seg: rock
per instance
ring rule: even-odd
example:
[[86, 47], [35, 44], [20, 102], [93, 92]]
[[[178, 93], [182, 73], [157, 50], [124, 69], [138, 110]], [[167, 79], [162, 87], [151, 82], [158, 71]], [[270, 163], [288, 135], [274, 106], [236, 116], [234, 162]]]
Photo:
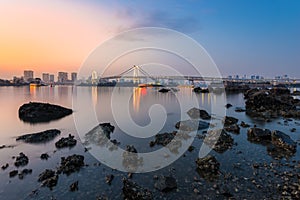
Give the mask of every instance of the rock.
[[250, 126], [250, 125], [246, 123], [243, 121], [242, 121], [240, 125], [241, 127], [245, 128], [249, 128]]
[[48, 169], [47, 169], [39, 175], [38, 181], [41, 182], [47, 179], [52, 177], [56, 174], [55, 171]]
[[289, 130], [292, 132], [296, 132], [296, 128], [293, 128]]
[[163, 88], [161, 89], [157, 92], [166, 93], [170, 91], [171, 90], [167, 88]]
[[233, 106], [232, 104], [228, 103], [224, 106], [227, 108], [227, 109]]
[[43, 160], [48, 160], [49, 156], [50, 157], [47, 153], [42, 153], [44, 154], [41, 154], [40, 158]]
[[65, 138], [63, 137], [58, 141], [55, 143], [56, 148], [60, 148], [71, 147], [75, 146], [77, 142], [75, 138], [74, 140], [74, 135], [73, 137], [70, 133], [69, 136]]
[[155, 144], [160, 145], [167, 146], [174, 138], [177, 133], [177, 131], [174, 131], [170, 133], [165, 132], [167, 133], [162, 133], [155, 135], [155, 140], [150, 142], [150, 146], [154, 146]]
[[235, 112], [245, 112], [247, 110], [244, 108], [240, 107], [236, 107], [235, 110]]
[[196, 148], [193, 146], [189, 146], [188, 151], [191, 152]]
[[206, 88], [197, 87], [193, 89], [193, 92], [198, 93], [209, 93], [209, 90]]
[[24, 166], [28, 164], [29, 160], [27, 156], [22, 152], [19, 154], [20, 155], [16, 157], [16, 159], [15, 163], [14, 163], [16, 167]]
[[185, 121], [180, 121], [176, 123], [175, 127], [180, 130], [183, 131], [193, 131], [198, 130], [205, 129], [209, 127], [209, 123], [203, 121], [193, 120], [183, 120]]
[[297, 145], [289, 136], [284, 133], [280, 131], [276, 130], [277, 131], [273, 131], [271, 135], [272, 137], [272, 144], [282, 149], [293, 152], [296, 152]]
[[111, 185], [112, 180], [114, 179], [114, 175], [110, 174], [111, 175], [107, 175], [105, 178], [107, 184], [110, 185]]
[[165, 192], [167, 192], [177, 188], [177, 182], [175, 178], [168, 176], [158, 176], [157, 180], [155, 182], [154, 187], [160, 191]]
[[14, 177], [18, 174], [18, 170], [14, 170], [9, 172], [9, 176], [10, 178]]
[[19, 179], [23, 179], [24, 177], [25, 176], [32, 173], [32, 169], [24, 169], [20, 172], [22, 173], [17, 174], [19, 175]]
[[72, 183], [69, 187], [69, 189], [71, 192], [78, 191], [79, 187], [78, 189], [78, 183], [80, 182], [76, 181]]
[[228, 126], [224, 127], [225, 130], [229, 132], [236, 133], [236, 134], [240, 133], [240, 127], [236, 124], [235, 124]]
[[291, 94], [294, 96], [299, 96], [300, 95], [300, 91], [298, 90], [296, 91], [295, 91]]
[[26, 122], [35, 123], [42, 122], [46, 122], [54, 120], [59, 119], [68, 115], [72, 114], [73, 110], [66, 108], [60, 106], [47, 103], [31, 102], [30, 103], [24, 104], [19, 108], [19, 118], [22, 120]]
[[233, 117], [225, 116], [224, 122], [224, 126], [229, 126], [237, 123], [238, 121], [239, 120]]
[[62, 157], [61, 159], [61, 163], [59, 167], [57, 172], [59, 173], [63, 173], [69, 175], [72, 173], [80, 170], [80, 168], [84, 166], [84, 156], [80, 155], [77, 155], [75, 154], [71, 156], [66, 157], [68, 158]]
[[125, 168], [126, 168], [127, 172], [135, 172], [138, 168], [138, 167], [143, 165], [143, 159], [141, 156], [140, 158], [136, 149], [133, 145], [127, 145], [126, 147], [126, 151], [123, 152], [123, 159], [122, 163]]
[[113, 133], [115, 127], [113, 126], [109, 123], [101, 123], [90, 131], [85, 135], [85, 142], [88, 143], [94, 144], [99, 146], [103, 146], [107, 144], [109, 142], [111, 133]]
[[14, 148], [16, 146], [12, 145], [2, 145], [1, 144], [0, 149], [9, 148]]
[[41, 182], [42, 182], [42, 186], [45, 187], [49, 187], [50, 189], [55, 186], [57, 185], [58, 177], [58, 176], [55, 172], [55, 171], [48, 169], [47, 169], [39, 175], [38, 181]]
[[255, 128], [252, 128], [248, 129], [247, 133], [248, 139], [249, 141], [256, 142], [271, 142], [271, 131], [268, 129], [264, 129], [253, 127]]
[[7, 162], [6, 164], [1, 166], [1, 169], [4, 170], [8, 168], [9, 166], [9, 164]]
[[211, 155], [207, 155], [206, 157], [202, 158], [198, 158], [196, 161], [198, 172], [202, 178], [209, 179], [209, 180], [215, 178], [215, 176], [219, 174], [219, 172], [220, 164], [215, 157]]
[[16, 138], [17, 142], [19, 140], [21, 140], [27, 143], [43, 143], [49, 141], [50, 141], [55, 138], [55, 137], [61, 133], [59, 130], [55, 129], [52, 129], [48, 130], [36, 133], [28, 134], [23, 135]]
[[193, 107], [195, 108], [190, 109], [187, 113], [192, 119], [197, 119], [201, 118], [202, 119], [207, 120], [211, 119], [211, 116], [209, 115], [207, 111], [200, 109]]
[[140, 200], [151, 200], [153, 199], [152, 192], [147, 189], [145, 189], [138, 185], [134, 182], [127, 179], [124, 179], [123, 181], [123, 185], [122, 192], [123, 190], [124, 199], [133, 200], [139, 199]]
[[234, 141], [232, 137], [223, 130], [221, 129], [217, 129], [219, 130], [210, 130], [206, 136], [204, 140], [204, 143], [209, 146], [217, 152], [220, 153], [226, 152], [225, 151], [232, 147]]

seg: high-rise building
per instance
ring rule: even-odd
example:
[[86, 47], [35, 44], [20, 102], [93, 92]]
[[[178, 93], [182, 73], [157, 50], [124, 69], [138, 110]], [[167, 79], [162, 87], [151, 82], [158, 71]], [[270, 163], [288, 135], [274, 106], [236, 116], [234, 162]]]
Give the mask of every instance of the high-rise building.
[[71, 73], [71, 78], [72, 82], [76, 82], [77, 80], [77, 74], [78, 73], [75, 72]]
[[55, 75], [51, 74], [49, 76], [49, 81], [50, 83], [54, 83], [54, 76]]
[[68, 73], [66, 72], [58, 72], [58, 82], [61, 83], [66, 83], [68, 80]]
[[24, 70], [24, 81], [27, 82], [31, 82], [29, 81], [33, 80], [34, 76], [34, 72], [31, 70]]
[[97, 84], [98, 82], [98, 76], [96, 71], [93, 71], [91, 76], [91, 80], [92, 84]]
[[50, 78], [49, 73], [43, 73], [42, 75], [42, 79], [45, 83], [49, 83], [50, 82]]

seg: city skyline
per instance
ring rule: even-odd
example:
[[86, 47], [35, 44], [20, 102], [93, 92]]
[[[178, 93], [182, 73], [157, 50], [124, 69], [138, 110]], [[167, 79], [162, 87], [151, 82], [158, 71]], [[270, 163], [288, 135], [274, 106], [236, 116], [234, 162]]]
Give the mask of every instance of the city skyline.
[[[152, 26], [172, 29], [183, 33], [192, 38], [203, 46], [208, 52], [216, 63], [222, 75], [227, 76], [231, 74], [253, 74], [258, 73], [267, 77], [273, 77], [279, 74], [289, 74], [300, 78], [299, 63], [300, 42], [298, 38], [300, 34], [300, 2], [295, 0], [287, 1], [280, 0], [272, 1], [243, 1], [233, 0], [229, 2], [220, 0], [214, 1], [148, 1], [144, 2], [122, 1], [111, 2], [106, 0], [100, 1], [89, 0], [85, 1], [61, 1], [55, 0], [42, 2], [31, 0], [23, 1], [13, 0], [11, 1], [1, 1], [0, 6], [0, 11], [4, 17], [0, 19], [2, 30], [0, 34], [0, 77], [8, 79], [15, 75], [20, 76], [24, 68], [30, 68], [38, 74], [45, 72], [52, 73], [59, 71], [78, 71], [81, 65], [89, 55], [91, 51], [104, 41], [123, 31], [135, 28]], [[135, 64], [135, 60], [131, 60], [131, 64]]]

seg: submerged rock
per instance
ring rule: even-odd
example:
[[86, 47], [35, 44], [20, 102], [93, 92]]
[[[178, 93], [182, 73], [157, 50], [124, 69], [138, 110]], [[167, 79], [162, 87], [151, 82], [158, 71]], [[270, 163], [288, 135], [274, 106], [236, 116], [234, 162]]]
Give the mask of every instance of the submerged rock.
[[6, 164], [1, 166], [1, 169], [4, 170], [8, 168], [9, 166], [9, 164], [7, 162]]
[[167, 88], [163, 88], [161, 89], [157, 92], [166, 93], [170, 91], [171, 90]]
[[232, 104], [228, 103], [224, 106], [227, 108], [227, 109], [233, 106]]
[[289, 151], [294, 152], [296, 152], [297, 145], [289, 136], [284, 133], [280, 131], [276, 130], [277, 131], [273, 131], [271, 135], [272, 137], [272, 144], [279, 148]]
[[36, 133], [28, 134], [23, 135], [16, 138], [17, 142], [19, 140], [21, 140], [27, 143], [41, 143], [49, 141], [53, 139], [61, 133], [60, 130], [55, 129], [52, 129], [48, 130]]
[[165, 192], [167, 192], [177, 188], [177, 182], [175, 178], [168, 176], [158, 176], [154, 185], [154, 187], [160, 191]]
[[15, 163], [14, 163], [16, 167], [21, 167], [27, 165], [29, 161], [29, 159], [22, 151], [19, 155], [19, 156], [16, 157], [16, 159]]
[[206, 88], [197, 87], [193, 89], [193, 92], [198, 93], [209, 93], [209, 90]]
[[217, 152], [219, 153], [223, 153], [224, 152], [232, 147], [234, 141], [232, 137], [223, 130], [222, 129], [218, 129], [218, 130], [209, 130], [204, 140], [204, 143], [209, 146]]
[[80, 155], [77, 155], [75, 154], [71, 156], [66, 157], [68, 158], [62, 157], [61, 159], [61, 163], [59, 167], [57, 172], [59, 173], [63, 173], [68, 175], [72, 173], [80, 170], [80, 168], [84, 166], [84, 156]]
[[65, 138], [63, 137], [58, 141], [55, 143], [56, 148], [60, 148], [71, 147], [75, 146], [77, 142], [75, 138], [74, 140], [74, 135], [73, 137], [70, 133], [69, 136]]
[[23, 169], [18, 175], [20, 180], [21, 179], [22, 179], [27, 175], [32, 173], [32, 169]]
[[271, 131], [268, 129], [264, 129], [253, 127], [255, 128], [252, 128], [248, 129], [247, 133], [248, 139], [249, 141], [256, 142], [271, 142]]
[[69, 189], [71, 192], [78, 191], [79, 187], [78, 189], [78, 183], [80, 182], [76, 181], [70, 185], [69, 188]]
[[166, 146], [167, 145], [173, 140], [177, 132], [178, 131], [173, 131], [175, 132], [167, 133], [168, 132], [164, 133], [160, 133], [156, 135], [155, 136], [155, 140], [150, 142], [150, 146], [154, 146], [155, 144], [160, 145]]
[[234, 125], [231, 125], [224, 127], [225, 130], [229, 132], [236, 133], [236, 134], [240, 133], [240, 127], [236, 124], [232, 124]]
[[175, 127], [180, 130], [183, 131], [193, 131], [198, 130], [205, 129], [209, 127], [209, 123], [203, 121], [193, 120], [183, 120], [185, 121], [180, 121], [176, 123]]
[[211, 119], [211, 116], [209, 115], [207, 111], [200, 109], [193, 107], [195, 108], [190, 109], [187, 113], [192, 119], [197, 119], [201, 118], [202, 119], [207, 120]]
[[238, 121], [238, 119], [233, 117], [227, 116], [225, 116], [224, 122], [224, 126], [229, 126], [237, 123]]
[[216, 178], [216, 177], [219, 173], [220, 164], [215, 157], [211, 155], [207, 155], [206, 157], [202, 158], [198, 158], [196, 161], [198, 172], [200, 175], [202, 177], [209, 180]]
[[240, 125], [241, 127], [245, 128], [249, 128], [250, 126], [250, 125], [246, 123], [243, 121], [242, 121]]
[[47, 187], [51, 188], [57, 185], [58, 180], [58, 176], [55, 171], [48, 169], [47, 169], [39, 175], [38, 181], [41, 182], [43, 187]]
[[50, 157], [47, 153], [42, 153], [44, 154], [41, 154], [40, 158], [43, 160], [48, 160], [49, 156]]
[[14, 170], [9, 172], [9, 176], [10, 178], [14, 177], [18, 174], [18, 170]]
[[73, 111], [71, 109], [62, 107], [62, 106], [47, 103], [33, 102], [29, 102], [31, 103], [23, 104], [19, 109], [19, 118], [24, 121], [27, 122], [35, 123], [42, 122], [46, 122], [54, 120], [59, 119], [68, 115], [72, 114]]
[[123, 181], [123, 185], [122, 192], [123, 190], [124, 199], [133, 200], [139, 199], [140, 200], [152, 200], [153, 198], [152, 192], [150, 190], [143, 188], [136, 183], [127, 179], [124, 179]]

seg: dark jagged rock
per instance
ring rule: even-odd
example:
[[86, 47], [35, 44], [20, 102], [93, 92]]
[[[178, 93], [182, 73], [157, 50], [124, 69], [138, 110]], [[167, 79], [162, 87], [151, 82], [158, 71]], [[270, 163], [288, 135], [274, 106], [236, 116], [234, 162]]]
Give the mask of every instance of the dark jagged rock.
[[143, 158], [141, 157], [139, 157], [138, 152], [134, 146], [132, 145], [128, 145], [127, 144], [126, 149], [123, 153], [123, 159], [122, 163], [124, 167], [125, 167], [128, 172], [135, 172], [139, 166], [143, 165]]
[[57, 185], [58, 180], [58, 176], [55, 172], [55, 171], [48, 169], [47, 169], [39, 175], [38, 181], [41, 182], [43, 187], [47, 187], [51, 188]]
[[43, 160], [48, 160], [49, 156], [50, 157], [47, 153], [42, 153], [44, 154], [41, 154], [40, 158]]
[[264, 129], [253, 127], [255, 128], [252, 128], [248, 129], [247, 133], [248, 139], [249, 141], [256, 142], [271, 142], [271, 131], [268, 129]]
[[1, 169], [4, 170], [8, 168], [9, 166], [9, 164], [7, 162], [6, 164], [1, 166]]
[[75, 138], [74, 140], [74, 135], [73, 137], [70, 133], [69, 136], [65, 138], [63, 137], [58, 141], [55, 143], [56, 148], [60, 148], [71, 147], [75, 146], [77, 142]]
[[198, 130], [205, 129], [209, 127], [209, 123], [203, 121], [193, 120], [186, 120], [178, 122], [177, 122], [175, 126], [178, 129], [184, 131], [193, 131]]
[[176, 131], [169, 133], [165, 132], [167, 133], [162, 133], [155, 135], [155, 140], [150, 142], [150, 146], [154, 146], [156, 144], [165, 146], [169, 144], [174, 138], [177, 133], [177, 131]]
[[58, 135], [61, 133], [60, 130], [55, 129], [51, 129], [49, 130], [48, 130], [36, 133], [28, 134], [23, 135], [16, 138], [17, 142], [19, 140], [21, 140], [27, 143], [41, 143], [49, 141], [53, 139]]
[[229, 126], [237, 123], [238, 121], [238, 119], [233, 117], [227, 116], [225, 116], [224, 122], [224, 126]]
[[224, 106], [227, 108], [227, 109], [233, 106], [232, 104], [228, 103]]
[[224, 128], [226, 131], [238, 134], [240, 133], [240, 127], [236, 124], [235, 124], [228, 126], [224, 127]]
[[62, 157], [61, 159], [61, 163], [59, 167], [57, 172], [59, 173], [63, 173], [68, 175], [72, 173], [80, 170], [80, 168], [84, 166], [84, 156], [80, 155], [77, 155], [75, 154], [71, 156], [66, 157], [68, 158]]
[[161, 89], [157, 92], [166, 93], [170, 91], [171, 90], [167, 88], [163, 88]]
[[110, 185], [111, 185], [112, 180], [114, 179], [114, 175], [110, 174], [111, 175], [107, 175], [105, 178], [107, 184]]
[[167, 192], [177, 188], [177, 182], [175, 178], [168, 176], [158, 176], [154, 185], [154, 187], [160, 191], [165, 192]]
[[280, 131], [276, 130], [277, 131], [273, 131], [271, 135], [272, 137], [272, 144], [278, 147], [279, 148], [289, 151], [294, 152], [296, 152], [297, 145], [289, 136], [284, 133]]
[[197, 87], [193, 89], [193, 92], [198, 93], [209, 93], [209, 90], [206, 88]]
[[217, 129], [219, 130], [209, 130], [205, 138], [204, 143], [206, 144], [215, 150], [216, 152], [221, 153], [225, 152], [227, 150], [232, 147], [234, 141], [232, 137], [223, 130], [221, 129]]
[[109, 142], [111, 133], [113, 133], [115, 127], [113, 126], [109, 123], [101, 123], [90, 131], [85, 135], [85, 142], [88, 143], [94, 144], [99, 146], [103, 146], [107, 144]]
[[190, 109], [187, 113], [192, 119], [197, 119], [201, 118], [202, 119], [207, 120], [211, 119], [211, 116], [209, 115], [207, 111], [200, 109], [193, 107], [195, 108]]
[[122, 192], [123, 190], [124, 199], [133, 200], [138, 200], [136, 199], [143, 200], [152, 200], [153, 198], [152, 193], [150, 190], [146, 189], [143, 188], [134, 182], [127, 179], [124, 179], [123, 181], [123, 185]]
[[54, 120], [59, 119], [68, 115], [72, 114], [73, 111], [71, 109], [65, 108], [61, 106], [47, 103], [33, 102], [29, 102], [31, 103], [23, 104], [19, 109], [19, 118], [24, 121], [27, 122], [35, 123], [42, 122], [46, 122]]
[[10, 178], [14, 177], [18, 174], [18, 170], [14, 170], [9, 172], [9, 176]]
[[216, 178], [216, 177], [219, 173], [220, 164], [215, 157], [211, 155], [207, 155], [206, 157], [202, 158], [198, 158], [196, 161], [198, 172], [200, 175], [202, 177], [209, 180]]
[[16, 167], [24, 166], [28, 164], [29, 160], [29, 159], [22, 151], [19, 155], [19, 156], [16, 157], [16, 159], [15, 163], [14, 163]]
[[76, 181], [69, 186], [69, 190], [73, 192], [76, 191], [78, 191], [79, 187], [78, 189], [78, 183], [80, 182]]
[[242, 121], [240, 125], [241, 127], [246, 128], [250, 127], [250, 125], [246, 123], [243, 121]]
[[126, 147], [126, 151], [129, 152], [133, 153], [137, 153], [137, 152], [136, 148], [132, 145], [127, 145]]
[[244, 108], [240, 107], [236, 107], [235, 110], [235, 112], [245, 112], [247, 110]]

